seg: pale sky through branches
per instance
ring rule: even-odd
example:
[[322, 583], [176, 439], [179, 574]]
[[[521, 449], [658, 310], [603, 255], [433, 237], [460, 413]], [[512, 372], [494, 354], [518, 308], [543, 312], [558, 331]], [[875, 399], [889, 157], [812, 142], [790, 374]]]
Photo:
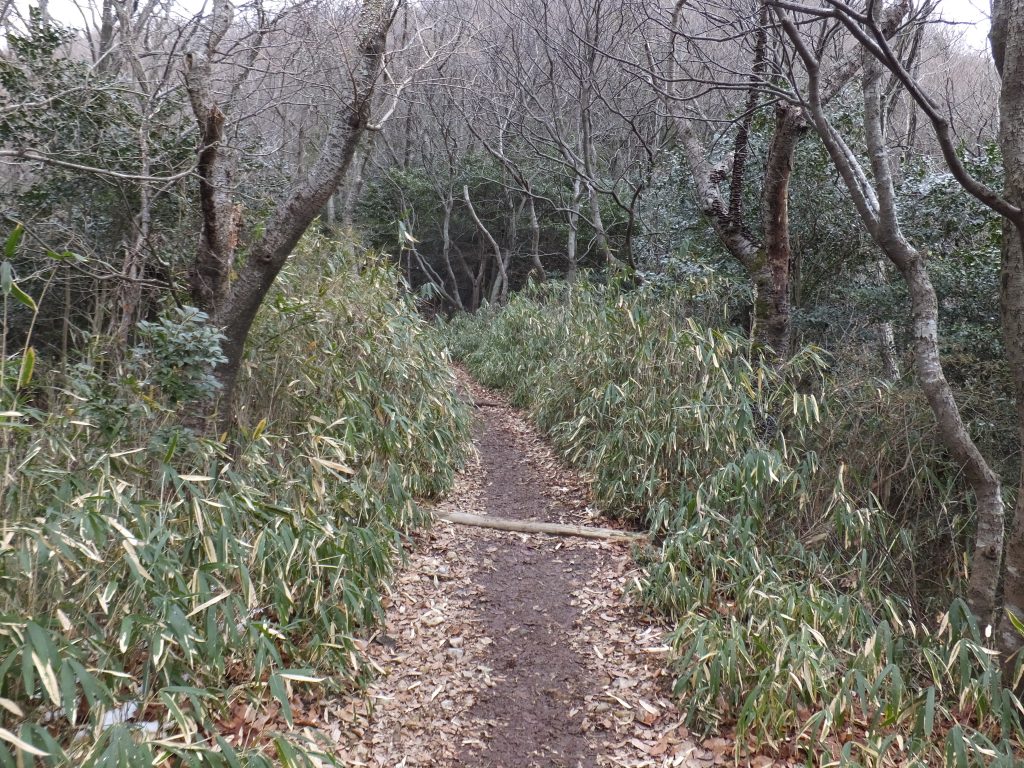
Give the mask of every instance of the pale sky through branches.
[[[942, 0], [941, 5], [942, 16], [946, 21], [963, 23], [962, 31], [964, 42], [976, 49], [986, 48], [989, 26], [990, 6], [988, 0]], [[89, 0], [50, 0], [49, 7], [51, 15], [60, 22], [73, 27], [81, 27], [83, 23], [83, 16], [81, 8], [86, 10], [86, 17], [90, 16]], [[192, 16], [204, 7], [204, 0], [175, 0], [173, 7], [183, 16]], [[36, 3], [17, 0], [18, 7], [23, 11]]]
[[964, 23], [961, 28], [964, 42], [971, 47], [977, 49], [988, 49], [988, 34], [990, 26], [990, 3], [986, 0], [942, 0], [940, 7], [943, 19], [947, 21]]

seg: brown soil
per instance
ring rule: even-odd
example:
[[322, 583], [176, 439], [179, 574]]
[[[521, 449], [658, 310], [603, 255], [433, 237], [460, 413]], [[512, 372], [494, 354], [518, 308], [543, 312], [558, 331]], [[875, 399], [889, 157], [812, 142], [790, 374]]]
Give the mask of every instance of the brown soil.
[[[369, 691], [369, 702], [355, 695], [322, 708], [318, 738], [327, 738], [331, 754], [343, 764], [379, 768], [448, 767], [501, 768], [706, 767], [732, 763], [731, 743], [723, 738], [695, 741], [684, 726], [670, 694], [671, 673], [666, 664], [666, 628], [633, 603], [633, 588], [641, 577], [627, 543], [506, 532], [439, 522], [420, 535], [388, 598], [385, 631], [361, 647], [381, 674]], [[520, 519], [615, 527], [594, 512], [584, 479], [563, 465], [518, 412], [508, 407], [499, 395], [479, 387], [463, 375], [464, 390], [477, 407], [476, 458], [438, 510]]]
[[[597, 560], [575, 549], [557, 548], [557, 542], [510, 536], [498, 546], [487, 540], [477, 540], [467, 554], [481, 566], [472, 579], [481, 588], [476, 607], [481, 625], [494, 641], [489, 647], [487, 663], [506, 677], [503, 684], [487, 690], [478, 702], [478, 716], [495, 724], [483, 750], [465, 750], [459, 758], [463, 764], [509, 768], [524, 766], [588, 767], [595, 765], [594, 747], [584, 732], [581, 702], [589, 688], [585, 664], [570, 642], [580, 613], [571, 596], [578, 586], [595, 580]], [[529, 463], [524, 450], [493, 408], [483, 407], [476, 425], [476, 438], [485, 480], [481, 514], [504, 518], [552, 522], [569, 522], [573, 510], [546, 495], [548, 484]]]

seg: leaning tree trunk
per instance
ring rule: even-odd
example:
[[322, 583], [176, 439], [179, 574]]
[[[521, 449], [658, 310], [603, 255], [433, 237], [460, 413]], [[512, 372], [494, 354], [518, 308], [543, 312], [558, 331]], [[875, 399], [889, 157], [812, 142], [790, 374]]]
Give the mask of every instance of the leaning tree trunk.
[[938, 339], [938, 303], [923, 256], [905, 238], [899, 222], [891, 164], [886, 145], [882, 99], [881, 66], [871, 55], [864, 56], [862, 82], [864, 132], [871, 177], [825, 115], [820, 92], [820, 64], [804, 43], [793, 21], [780, 12], [778, 16], [808, 71], [808, 98], [805, 107], [874, 242], [897, 268], [907, 286], [911, 301], [913, 349], [917, 378], [934, 415], [940, 439], [955, 463], [961, 468], [975, 496], [977, 529], [968, 590], [968, 603], [982, 626], [997, 625], [1004, 542], [1004, 506], [1001, 482], [969, 434], [942, 368]]
[[1000, 477], [989, 465], [969, 434], [941, 365], [938, 340], [938, 302], [923, 257], [905, 243], [896, 243], [884, 248], [891, 255], [907, 285], [912, 307], [913, 352], [918, 381], [934, 414], [940, 438], [953, 459], [962, 469], [975, 495], [977, 525], [968, 588], [968, 604], [982, 625], [998, 625], [998, 595], [1004, 547], [1004, 504]]
[[[819, 66], [788, 14], [776, 5], [775, 13], [808, 70], [810, 90], [809, 108], [824, 141], [876, 242], [880, 232], [899, 233], [888, 160], [884, 148], [879, 80], [881, 63], [894, 73], [931, 123], [948, 168], [964, 189], [1004, 218], [1000, 293], [1003, 336], [1015, 388], [1019, 437], [1024, 445], [1024, 0], [992, 0], [992, 57], [1001, 79], [999, 135], [1005, 174], [1003, 195], [972, 176], [962, 164], [947, 115], [923, 89], [885, 42], [899, 27], [910, 6], [906, 2], [890, 6], [882, 15], [882, 3], [872, 4], [866, 17], [841, 4], [832, 4], [839, 20], [858, 39], [867, 53], [864, 64], [865, 126], [874, 182], [860, 169], [855, 155], [825, 118], [818, 91]], [[1011, 669], [1024, 639], [1005, 618], [1007, 612], [1019, 620], [1024, 618], [1024, 501], [1020, 494], [1008, 536], [999, 478], [989, 467], [966, 432], [950, 396], [949, 413], [944, 415], [929, 396], [945, 446], [961, 465], [977, 499], [977, 531], [970, 576], [969, 602], [981, 625], [989, 624], [1005, 663]], [[1017, 486], [1024, 491], [1024, 461]], [[872, 183], [878, 199], [868, 200]], [[915, 339], [915, 356], [919, 356], [920, 338]], [[947, 388], [939, 366], [937, 379]], [[909, 269], [897, 263], [906, 279]], [[920, 309], [915, 305], [915, 331]], [[927, 277], [922, 263], [919, 271]], [[925, 383], [918, 361], [919, 375]]]
[[913, 346], [918, 381], [934, 414], [940, 438], [953, 459], [962, 469], [975, 495], [977, 527], [968, 588], [968, 603], [982, 625], [998, 625], [999, 594], [1004, 550], [1004, 505], [1000, 478], [988, 463], [969, 434], [943, 370], [939, 353], [938, 332], [938, 303], [923, 256], [905, 240], [899, 224], [891, 165], [886, 148], [882, 99], [882, 67], [871, 55], [865, 55], [862, 80], [865, 137], [876, 191], [878, 211], [876, 219], [869, 227], [876, 242], [896, 266], [907, 285], [911, 299]]
[[[223, 184], [224, 174], [230, 175], [230, 166], [221, 152], [214, 152], [206, 177], [201, 172], [201, 197], [203, 201], [204, 229], [193, 272], [203, 279], [193, 285], [193, 299], [211, 309], [212, 320], [222, 328], [226, 338], [223, 351], [227, 360], [214, 371], [222, 387], [220, 426], [230, 426], [234, 417], [233, 396], [247, 338], [256, 313], [297, 242], [334, 193], [350, 167], [361, 137], [366, 133], [374, 88], [382, 68], [387, 36], [400, 0], [364, 0], [360, 8], [357, 33], [357, 55], [351, 81], [353, 89], [350, 101], [334, 114], [321, 153], [306, 177], [282, 195], [233, 282], [228, 284], [233, 245], [226, 254], [215, 241], [238, 215]], [[190, 54], [186, 61], [186, 82], [202, 133], [204, 124], [216, 129], [222, 120], [212, 96], [212, 80], [209, 61], [231, 22], [231, 2], [220, 0], [213, 5], [211, 37], [202, 61]], [[219, 139], [213, 142], [204, 139], [203, 150], [220, 147]]]

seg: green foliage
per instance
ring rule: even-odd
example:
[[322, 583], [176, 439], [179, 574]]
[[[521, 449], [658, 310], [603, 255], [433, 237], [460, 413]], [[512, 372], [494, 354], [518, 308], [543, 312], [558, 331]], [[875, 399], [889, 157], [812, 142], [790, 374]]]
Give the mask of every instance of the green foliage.
[[[415, 317], [391, 270], [372, 262], [360, 276], [335, 243], [302, 247], [309, 272], [291, 274], [260, 318], [250, 356], [283, 375], [243, 382], [244, 393], [275, 385], [270, 397], [248, 403], [247, 415], [262, 417], [231, 446], [198, 437], [182, 426], [178, 403], [189, 394], [205, 395], [196, 373], [217, 357], [217, 337], [196, 313], [182, 312], [144, 330], [148, 370], [160, 386], [147, 389], [99, 356], [71, 370], [65, 380], [51, 371], [50, 406], [45, 412], [11, 390], [5, 390], [0, 434], [6, 465], [0, 497], [0, 706], [5, 710], [0, 739], [0, 765], [153, 766], [322, 765], [332, 763], [328, 749], [302, 728], [274, 734], [274, 710], [290, 726], [293, 699], [357, 686], [367, 675], [357, 639], [381, 617], [380, 594], [409, 527], [420, 521], [416, 497], [443, 490], [465, 453], [468, 418], [434, 332]], [[229, 745], [222, 726], [244, 704], [271, 717], [270, 729], [251, 743]], [[307, 301], [289, 287], [319, 282], [318, 296]], [[304, 386], [337, 386], [331, 396], [313, 400]], [[301, 322], [303, 344], [275, 339]], [[95, 423], [110, 410], [122, 415], [115, 428]], [[188, 366], [174, 367], [176, 352], [192, 355]]]
[[140, 343], [135, 349], [135, 360], [142, 369], [142, 384], [148, 383], [158, 387], [163, 397], [172, 403], [195, 401], [212, 398], [221, 386], [211, 373], [215, 366], [227, 361], [220, 348], [224, 335], [208, 323], [209, 318], [206, 314], [192, 307], [175, 307], [171, 313], [154, 322], [140, 321], [136, 326], [136, 333]]
[[[944, 169], [940, 172], [923, 162], [914, 168], [904, 184], [908, 233], [921, 245], [927, 247], [933, 279], [940, 301], [944, 351], [948, 370], [955, 381], [967, 383], [973, 388], [987, 388], [986, 379], [994, 378], [1008, 391], [1009, 379], [1004, 360], [998, 311], [1000, 252], [1002, 222], [999, 216], [964, 191], [957, 181]], [[963, 155], [962, 160], [973, 176], [997, 189], [1003, 187], [1002, 160], [996, 145], [991, 143], [980, 155]]]
[[[48, 293], [52, 300], [43, 302], [32, 329], [39, 349], [45, 353], [66, 349], [88, 332], [99, 332], [119, 309], [106, 305], [117, 293], [109, 290], [111, 278], [122, 273], [125, 246], [138, 234], [141, 190], [148, 185], [148, 226], [141, 277], [145, 282], [143, 314], [150, 309], [158, 287], [179, 284], [188, 254], [194, 253], [197, 209], [195, 191], [190, 185], [146, 182], [124, 176], [167, 177], [187, 170], [195, 160], [194, 142], [181, 139], [195, 129], [188, 112], [180, 108], [187, 100], [180, 82], [136, 88], [118, 71], [119, 53], [113, 49], [96, 67], [83, 60], [76, 33], [47, 20], [33, 7], [24, 31], [9, 30], [4, 39], [6, 54], [0, 58], [0, 89], [4, 94], [4, 109], [0, 117], [0, 143], [27, 156], [16, 161], [21, 169], [5, 190], [3, 215], [9, 220], [24, 222], [31, 232], [13, 265], [22, 277], [22, 288], [33, 297]], [[90, 171], [31, 160], [33, 153], [98, 171]], [[26, 332], [24, 312], [8, 330], [16, 335]], [[54, 261], [54, 257], [69, 250], [84, 255]], [[146, 77], [157, 78], [161, 69], [143, 67]], [[142, 98], [146, 89], [153, 97]]]
[[437, 331], [420, 320], [394, 268], [383, 258], [341, 254], [330, 240], [307, 237], [279, 279], [249, 340], [258, 351], [245, 362], [246, 379], [240, 384], [240, 419], [254, 421], [267, 412], [294, 431], [317, 430], [313, 416], [325, 420], [349, 447], [337, 460], [344, 462], [352, 455], [359, 457], [377, 481], [404, 487], [416, 497], [434, 497], [449, 486], [464, 455], [460, 447], [468, 431], [467, 410], [454, 391], [449, 357], [440, 353]]
[[913, 392], [871, 381], [832, 381], [820, 353], [806, 348], [781, 367], [752, 362], [745, 338], [698, 324], [692, 314], [715, 301], [717, 284], [701, 282], [676, 292], [550, 286], [529, 296], [518, 295], [503, 309], [455, 319], [449, 327], [452, 348], [483, 383], [509, 390], [515, 403], [526, 406], [565, 456], [588, 473], [603, 508], [649, 527], [661, 546], [646, 553], [640, 597], [649, 606], [672, 617], [677, 694], [692, 728], [736, 727], [740, 749], [745, 743], [847, 765], [939, 762], [946, 751], [970, 764], [1010, 764], [1022, 738], [1021, 710], [983, 636], [961, 603], [953, 598], [969, 533], [970, 510], [953, 501], [966, 496], [961, 481], [935, 442], [926, 405]]
[[[417, 239], [417, 251], [431, 266], [436, 276], [446, 276], [444, 261], [444, 199], [450, 199], [451, 213], [448, 225], [453, 269], [467, 301], [470, 293], [461, 258], [474, 272], [481, 254], [490, 252], [462, 199], [462, 185], [468, 185], [476, 213], [501, 246], [512, 251], [511, 271], [516, 289], [525, 283], [533, 262], [528, 252], [530, 243], [529, 220], [525, 208], [517, 203], [510, 208], [505, 170], [487, 154], [470, 153], [460, 159], [457, 168], [412, 167], [407, 169], [393, 168], [369, 182], [357, 209], [357, 224], [371, 246], [399, 255], [407, 246], [399, 232], [408, 232]], [[557, 275], [567, 267], [562, 256], [568, 231], [565, 214], [558, 201], [570, 200], [572, 183], [558, 163], [547, 163], [530, 173], [540, 227], [539, 249], [547, 270]], [[604, 263], [594, 247], [594, 232], [586, 215], [579, 217], [580, 264], [599, 269]], [[614, 251], [622, 248], [623, 214], [608, 200], [602, 200], [604, 221]], [[408, 280], [417, 287], [436, 278], [424, 272], [414, 259], [404, 264]], [[532, 162], [523, 166], [531, 171]]]

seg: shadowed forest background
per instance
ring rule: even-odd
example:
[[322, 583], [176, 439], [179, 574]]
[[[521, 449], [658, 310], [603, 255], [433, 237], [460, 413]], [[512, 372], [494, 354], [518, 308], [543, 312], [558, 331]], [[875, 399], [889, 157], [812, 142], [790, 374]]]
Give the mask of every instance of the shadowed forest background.
[[1024, 383], [1024, 2], [994, 0], [990, 51], [972, 48], [933, 0], [720, 0], [710, 3], [585, 0], [314, 0], [283, 5], [217, 0], [188, 10], [168, 3], [96, 0], [75, 18], [9, 2], [0, 7], [0, 297], [0, 766], [329, 765], [332, 747], [285, 726], [241, 745], [223, 727], [235, 702], [275, 707], [288, 727], [297, 696], [351, 694], [374, 675], [361, 650], [404, 553], [471, 454], [470, 410], [456, 389], [453, 362], [524, 410], [557, 451], [586, 477], [603, 514], [649, 536], [633, 553], [643, 571], [632, 596], [646, 613], [669, 621], [673, 695], [689, 729], [731, 735], [735, 759], [754, 752], [813, 765], [1018, 765], [1024, 740], [1020, 651], [1024, 641], [1024, 497], [1020, 496]]

